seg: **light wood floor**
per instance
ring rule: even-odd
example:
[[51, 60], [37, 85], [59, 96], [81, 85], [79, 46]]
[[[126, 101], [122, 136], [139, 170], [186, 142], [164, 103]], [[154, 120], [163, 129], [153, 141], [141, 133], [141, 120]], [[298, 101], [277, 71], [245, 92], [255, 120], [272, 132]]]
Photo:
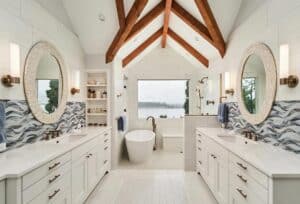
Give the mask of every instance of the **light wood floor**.
[[182, 170], [116, 170], [107, 175], [85, 203], [88, 204], [217, 204], [211, 193], [201, 177], [194, 172], [185, 172]]

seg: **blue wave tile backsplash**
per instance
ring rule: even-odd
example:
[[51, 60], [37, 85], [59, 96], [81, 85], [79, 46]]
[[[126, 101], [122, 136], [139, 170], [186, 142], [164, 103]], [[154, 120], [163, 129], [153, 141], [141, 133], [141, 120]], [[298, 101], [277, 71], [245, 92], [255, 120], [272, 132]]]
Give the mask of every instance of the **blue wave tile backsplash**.
[[22, 146], [28, 143], [33, 143], [41, 139], [47, 131], [52, 130], [58, 129], [65, 133], [69, 132], [79, 126], [85, 126], [85, 103], [81, 102], [68, 102], [65, 111], [60, 120], [56, 123], [48, 125], [49, 124], [44, 124], [36, 120], [30, 110], [29, 106], [25, 100], [1, 100], [0, 102], [4, 103], [5, 107], [6, 120], [5, 124], [5, 128], [7, 140], [7, 145], [9, 149]]
[[244, 120], [240, 113], [237, 103], [229, 103], [229, 121], [228, 128], [237, 130], [246, 128], [251, 130], [255, 132], [259, 137], [263, 141], [293, 152], [300, 154], [300, 101], [277, 101], [274, 105], [269, 116], [266, 121], [265, 121], [259, 125], [253, 125]]

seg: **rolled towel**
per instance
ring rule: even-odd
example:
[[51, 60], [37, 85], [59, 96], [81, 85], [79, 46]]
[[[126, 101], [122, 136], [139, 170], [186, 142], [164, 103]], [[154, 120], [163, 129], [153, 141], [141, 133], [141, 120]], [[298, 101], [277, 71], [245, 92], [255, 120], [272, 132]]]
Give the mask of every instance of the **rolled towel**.
[[5, 130], [5, 121], [6, 117], [5, 112], [5, 106], [1, 101], [0, 103], [0, 143], [6, 143], [7, 141]]
[[125, 131], [125, 117], [124, 116], [120, 116], [117, 121], [118, 131]]

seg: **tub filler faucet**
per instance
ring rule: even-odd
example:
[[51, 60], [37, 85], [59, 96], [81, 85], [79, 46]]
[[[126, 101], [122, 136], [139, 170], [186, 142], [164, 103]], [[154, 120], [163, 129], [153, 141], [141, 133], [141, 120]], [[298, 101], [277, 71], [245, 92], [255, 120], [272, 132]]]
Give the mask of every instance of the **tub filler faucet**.
[[149, 116], [149, 118], [148, 116], [146, 120], [148, 121], [151, 120], [152, 122], [152, 130], [155, 134], [155, 139], [154, 148], [152, 149], [156, 150], [157, 145], [156, 136], [156, 131], [157, 127], [155, 119], [153, 116]]

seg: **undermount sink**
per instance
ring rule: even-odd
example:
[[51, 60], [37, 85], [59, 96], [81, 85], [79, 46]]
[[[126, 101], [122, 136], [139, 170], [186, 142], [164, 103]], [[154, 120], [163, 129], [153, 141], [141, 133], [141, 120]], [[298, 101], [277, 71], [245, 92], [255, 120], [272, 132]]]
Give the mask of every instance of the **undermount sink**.
[[67, 144], [78, 141], [80, 139], [86, 136], [88, 134], [80, 133], [73, 133], [75, 134], [71, 134], [67, 136], [63, 136], [58, 138], [56, 138], [45, 142], [48, 144]]
[[249, 144], [258, 144], [257, 142], [246, 138], [241, 137], [243, 136], [233, 135], [218, 135], [219, 138], [227, 142], [233, 143], [246, 145]]

